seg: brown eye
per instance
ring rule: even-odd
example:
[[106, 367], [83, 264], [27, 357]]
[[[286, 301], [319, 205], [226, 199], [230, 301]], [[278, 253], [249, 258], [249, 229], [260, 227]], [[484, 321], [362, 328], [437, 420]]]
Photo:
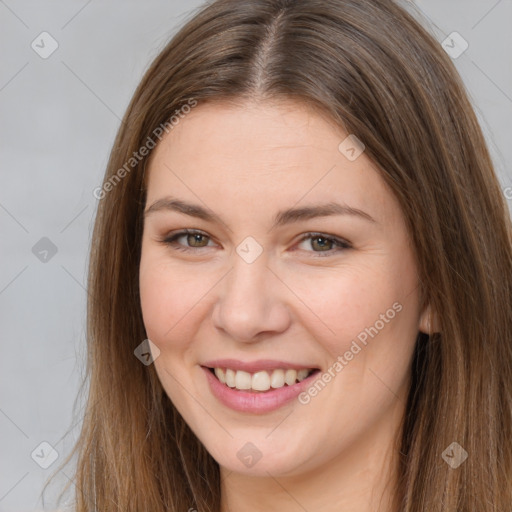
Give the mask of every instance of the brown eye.
[[190, 251], [207, 247], [210, 240], [209, 236], [201, 232], [189, 230], [181, 230], [170, 235], [159, 241], [163, 244], [171, 247], [174, 249], [182, 251]]
[[317, 256], [328, 256], [340, 253], [342, 251], [352, 248], [352, 245], [347, 241], [334, 236], [330, 236], [320, 233], [307, 233], [302, 236], [299, 245], [304, 244], [302, 248], [308, 252], [312, 252]]
[[[333, 245], [333, 240], [329, 239], [330, 238], [322, 237], [318, 236], [318, 237], [311, 238], [311, 246], [315, 249], [315, 245], [320, 251], [323, 251], [331, 249]], [[316, 244], [314, 243], [317, 242]]]
[[[206, 236], [201, 234], [188, 234], [187, 237], [187, 243], [192, 247], [203, 247], [207, 245], [208, 241]], [[206, 243], [207, 244], [201, 244], [201, 238], [204, 242], [206, 240]]]

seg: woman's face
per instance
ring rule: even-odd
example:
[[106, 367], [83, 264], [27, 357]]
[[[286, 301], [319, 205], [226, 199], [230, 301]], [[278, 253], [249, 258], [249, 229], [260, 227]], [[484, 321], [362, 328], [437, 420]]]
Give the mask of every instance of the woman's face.
[[427, 311], [420, 311], [418, 281], [414, 259], [400, 207], [364, 152], [346, 133], [302, 104], [284, 102], [248, 103], [236, 107], [218, 103], [197, 106], [167, 134], [155, 150], [150, 163], [140, 271], [141, 304], [147, 335], [156, 347], [154, 364], [163, 388], [192, 430], [224, 469], [254, 475], [294, 475], [343, 460], [354, 468], [365, 463], [394, 438], [407, 398], [410, 363], [418, 331], [424, 329]]

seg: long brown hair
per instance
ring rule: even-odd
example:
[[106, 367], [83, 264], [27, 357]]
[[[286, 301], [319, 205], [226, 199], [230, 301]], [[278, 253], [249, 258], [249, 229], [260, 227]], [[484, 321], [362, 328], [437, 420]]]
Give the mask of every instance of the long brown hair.
[[[396, 492], [396, 507], [404, 512], [509, 511], [512, 503], [512, 230], [508, 211], [479, 125], [458, 73], [438, 42], [404, 8], [390, 0], [217, 0], [205, 6], [176, 34], [148, 69], [128, 108], [114, 144], [105, 177], [104, 197], [99, 202], [90, 255], [87, 368], [88, 398], [81, 434], [72, 454], [78, 455], [75, 479], [77, 512], [187, 511], [220, 512], [220, 468], [186, 424], [164, 392], [152, 365], [144, 366], [134, 355], [134, 350], [146, 337], [140, 306], [138, 276], [145, 195], [144, 172], [148, 157], [126, 164], [169, 118], [192, 100], [199, 102], [282, 98], [307, 102], [364, 142], [366, 155], [373, 160], [401, 205], [415, 250], [422, 297], [437, 315], [440, 333], [418, 335], [412, 367], [412, 383], [399, 444], [400, 470]], [[454, 441], [468, 451], [467, 461], [453, 470], [440, 455]]]

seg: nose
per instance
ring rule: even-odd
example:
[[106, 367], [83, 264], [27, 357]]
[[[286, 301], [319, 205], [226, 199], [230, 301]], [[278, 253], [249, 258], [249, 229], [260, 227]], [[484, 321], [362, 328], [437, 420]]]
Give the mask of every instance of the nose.
[[213, 325], [237, 342], [252, 342], [260, 340], [263, 334], [274, 335], [284, 332], [290, 326], [290, 312], [284, 296], [286, 288], [273, 271], [268, 267], [267, 259], [262, 256], [252, 263], [247, 263], [235, 253], [233, 268], [221, 282], [216, 303], [213, 309]]

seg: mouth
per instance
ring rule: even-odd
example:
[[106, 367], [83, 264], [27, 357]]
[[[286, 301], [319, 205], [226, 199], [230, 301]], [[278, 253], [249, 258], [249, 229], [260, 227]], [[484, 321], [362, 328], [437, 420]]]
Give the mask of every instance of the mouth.
[[292, 386], [303, 381], [314, 374], [320, 371], [318, 368], [301, 368], [297, 369], [289, 368], [277, 368], [252, 372], [223, 367], [205, 367], [219, 382], [228, 388], [234, 390], [255, 393], [266, 393], [270, 391]]
[[235, 411], [250, 414], [265, 414], [277, 410], [286, 405], [293, 405], [294, 401], [317, 377], [321, 370], [317, 367], [308, 367], [304, 364], [266, 359], [262, 359], [250, 362], [246, 362], [236, 359], [217, 359], [217, 360], [205, 362], [200, 366], [204, 374], [210, 392], [221, 404]]

